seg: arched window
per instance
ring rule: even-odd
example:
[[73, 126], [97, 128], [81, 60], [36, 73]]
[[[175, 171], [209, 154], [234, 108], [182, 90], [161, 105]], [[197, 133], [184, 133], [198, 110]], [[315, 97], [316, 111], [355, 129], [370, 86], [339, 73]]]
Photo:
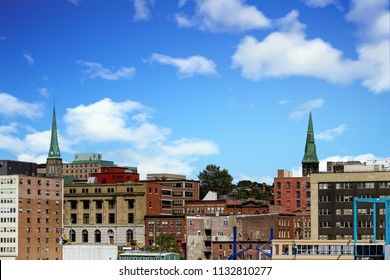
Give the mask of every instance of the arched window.
[[126, 236], [126, 243], [130, 245], [132, 243], [133, 239], [133, 231], [129, 229], [128, 231], [127, 229]]
[[84, 243], [88, 243], [88, 231], [87, 230], [83, 230], [82, 233], [82, 242]]
[[107, 233], [108, 235], [108, 239], [110, 240], [108, 240], [110, 245], [113, 245], [114, 243], [114, 233], [112, 229], [109, 229]]
[[101, 243], [101, 234], [100, 230], [95, 230], [94, 237], [95, 235], [95, 241], [94, 239], [95, 243]]
[[74, 231], [73, 229], [69, 231], [69, 241], [71, 242], [75, 242], [76, 240], [76, 234], [75, 229]]

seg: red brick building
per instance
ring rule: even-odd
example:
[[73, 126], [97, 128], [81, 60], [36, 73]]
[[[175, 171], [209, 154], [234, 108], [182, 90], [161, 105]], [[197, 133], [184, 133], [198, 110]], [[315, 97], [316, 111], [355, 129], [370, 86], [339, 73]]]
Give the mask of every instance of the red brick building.
[[0, 259], [35, 260], [43, 259], [54, 260], [58, 260], [62, 259], [62, 248], [59, 242], [62, 234], [62, 196], [63, 182], [61, 178], [46, 178], [16, 175], [11, 175], [7, 176], [0, 176], [1, 215], [0, 246]]
[[278, 177], [274, 179], [274, 202], [276, 206], [284, 206], [284, 213], [291, 213], [303, 211], [310, 211], [311, 201], [310, 177], [292, 177], [290, 173], [283, 170], [278, 170]]
[[187, 201], [199, 200], [199, 181], [189, 180], [182, 176], [179, 178], [170, 178], [168, 173], [163, 177], [157, 177], [153, 180], [141, 181], [146, 183], [146, 205], [145, 228], [145, 244], [149, 246], [154, 244], [158, 235], [161, 234], [168, 234], [173, 235], [178, 243], [185, 241], [185, 234], [186, 230], [185, 219], [185, 210]]

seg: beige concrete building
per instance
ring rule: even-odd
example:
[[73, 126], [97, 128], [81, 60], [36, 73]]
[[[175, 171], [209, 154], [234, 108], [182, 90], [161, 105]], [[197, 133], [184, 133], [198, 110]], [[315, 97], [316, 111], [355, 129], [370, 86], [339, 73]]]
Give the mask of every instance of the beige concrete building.
[[[390, 172], [354, 172], [332, 173], [319, 173], [310, 175], [311, 190], [311, 236], [312, 240], [335, 240], [340, 239], [349, 240], [353, 240], [353, 197], [366, 198], [373, 198], [390, 197]], [[371, 205], [362, 203], [362, 208], [358, 209], [358, 240], [362, 240], [368, 242], [372, 239], [373, 226], [377, 227], [377, 240], [384, 240], [384, 214], [383, 207], [377, 206], [377, 225], [372, 225], [372, 218], [373, 210]]]
[[145, 244], [144, 238], [145, 232], [144, 221], [144, 217], [146, 213], [145, 183], [139, 183], [129, 182], [121, 184], [79, 184], [65, 185], [64, 190], [64, 225], [66, 237], [69, 241], [68, 244], [108, 244], [121, 246], [139, 243]]

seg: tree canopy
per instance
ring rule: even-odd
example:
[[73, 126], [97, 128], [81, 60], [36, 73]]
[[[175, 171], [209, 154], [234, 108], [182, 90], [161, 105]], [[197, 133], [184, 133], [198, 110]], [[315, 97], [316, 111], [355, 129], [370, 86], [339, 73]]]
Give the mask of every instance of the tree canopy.
[[218, 195], [224, 195], [229, 193], [232, 187], [233, 177], [229, 173], [227, 169], [222, 169], [218, 166], [214, 164], [208, 164], [202, 172], [199, 173], [198, 178], [200, 182], [200, 197], [202, 198], [206, 195], [208, 191], [212, 191], [217, 192]]

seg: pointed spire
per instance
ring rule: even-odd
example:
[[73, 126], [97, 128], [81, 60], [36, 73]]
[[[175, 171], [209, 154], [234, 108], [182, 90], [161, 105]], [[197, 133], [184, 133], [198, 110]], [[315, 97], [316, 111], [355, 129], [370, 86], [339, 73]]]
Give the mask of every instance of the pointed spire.
[[312, 119], [312, 113], [310, 112], [308, 127], [307, 134], [305, 149], [304, 157], [303, 158], [302, 163], [319, 163], [316, 152], [316, 148], [314, 134]]
[[55, 104], [53, 104], [53, 115], [52, 120], [51, 139], [50, 146], [48, 156], [48, 158], [59, 159], [61, 159], [61, 155], [58, 142], [58, 138], [56, 121], [56, 117]]

